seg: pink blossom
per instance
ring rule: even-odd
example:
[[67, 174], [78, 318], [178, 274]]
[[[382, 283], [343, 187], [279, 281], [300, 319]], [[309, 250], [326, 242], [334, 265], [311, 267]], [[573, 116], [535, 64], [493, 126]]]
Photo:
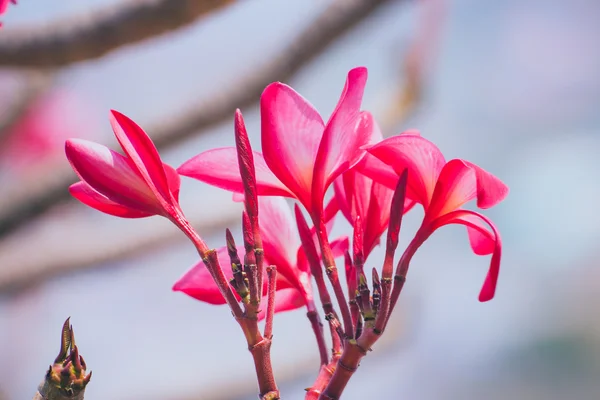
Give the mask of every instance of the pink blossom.
[[111, 111], [110, 119], [113, 130], [125, 154], [122, 155], [102, 145], [82, 139], [68, 139], [65, 145], [65, 151], [71, 165], [81, 180], [70, 187], [71, 194], [83, 203], [104, 213], [127, 218], [139, 218], [154, 215], [162, 215], [180, 224], [183, 217], [178, 202], [180, 182], [179, 176], [173, 168], [163, 163], [153, 143], [146, 133], [133, 121], [117, 111]]
[[479, 255], [492, 254], [489, 271], [479, 296], [480, 301], [487, 301], [494, 297], [499, 271], [502, 245], [500, 235], [492, 222], [480, 213], [459, 208], [471, 199], [477, 199], [477, 206], [484, 209], [492, 207], [502, 201], [508, 194], [508, 187], [492, 174], [469, 162], [457, 159], [446, 162], [441, 152], [434, 144], [414, 133], [403, 134], [386, 139], [368, 149], [369, 153], [393, 168], [396, 176], [390, 175], [390, 170], [376, 166], [363, 166], [362, 172], [391, 188], [396, 184], [398, 175], [408, 168], [407, 196], [415, 200], [424, 207], [425, 213], [422, 225], [407, 251], [410, 255], [407, 262], [417, 249], [436, 229], [448, 224], [461, 224], [466, 226], [473, 251]]

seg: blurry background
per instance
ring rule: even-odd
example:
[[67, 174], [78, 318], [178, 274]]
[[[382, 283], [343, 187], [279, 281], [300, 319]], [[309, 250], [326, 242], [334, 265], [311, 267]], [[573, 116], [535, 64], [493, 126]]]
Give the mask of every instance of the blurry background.
[[[256, 394], [252, 363], [236, 324], [225, 309], [200, 303], [170, 290], [173, 282], [197, 261], [194, 250], [165, 219], [122, 220], [96, 212], [70, 200], [66, 188], [76, 179], [63, 156], [63, 140], [74, 135], [114, 145], [107, 114], [112, 107], [135, 119], [156, 141], [166, 161], [176, 166], [207, 148], [233, 144], [232, 115], [237, 106], [243, 110], [254, 145], [259, 146], [257, 103], [261, 91], [270, 81], [285, 80], [306, 97], [327, 117], [337, 102], [348, 69], [362, 64], [370, 68], [364, 108], [374, 112], [387, 136], [413, 126], [440, 146], [447, 158], [465, 158], [496, 174], [512, 188], [508, 199], [488, 213], [503, 234], [504, 254], [498, 293], [492, 302], [481, 304], [476, 298], [490, 259], [471, 254], [464, 229], [447, 227], [435, 234], [415, 257], [393, 326], [364, 361], [343, 398], [429, 399], [599, 399], [600, 391], [600, 320], [596, 305], [600, 300], [600, 214], [596, 209], [600, 195], [600, 3], [595, 0], [508, 0], [500, 2], [475, 0], [199, 1], [183, 14], [174, 0], [128, 2], [124, 0], [63, 1], [23, 0], [1, 16], [0, 43], [0, 400], [30, 399], [49, 364], [58, 353], [60, 324], [70, 315], [82, 353], [94, 375], [85, 398], [120, 400], [254, 399]], [[303, 310], [276, 315], [273, 356], [284, 399], [300, 399], [317, 374], [318, 354]], [[237, 229], [239, 210], [228, 193], [184, 178], [181, 203], [196, 227], [213, 247], [222, 246], [225, 226]], [[406, 242], [420, 221], [419, 210], [406, 219], [402, 235]], [[347, 226], [340, 220], [335, 233], [347, 233]], [[381, 259], [380, 251], [369, 260], [374, 266]]]

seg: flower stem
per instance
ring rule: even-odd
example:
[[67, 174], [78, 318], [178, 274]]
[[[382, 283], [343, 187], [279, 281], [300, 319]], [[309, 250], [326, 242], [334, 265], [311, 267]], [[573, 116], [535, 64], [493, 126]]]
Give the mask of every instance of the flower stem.
[[263, 337], [260, 332], [255, 312], [248, 313], [243, 311], [235, 296], [229, 283], [221, 267], [215, 250], [209, 250], [205, 243], [189, 223], [185, 223], [177, 224], [180, 228], [192, 241], [196, 247], [203, 261], [217, 285], [221, 293], [229, 305], [236, 320], [240, 326], [246, 338], [249, 350], [253, 358], [258, 382], [261, 400], [276, 400], [280, 398], [278, 389], [275, 381], [270, 357], [271, 337]]
[[304, 400], [317, 400], [331, 379], [335, 371], [337, 363], [341, 355], [339, 354], [333, 356], [331, 361], [327, 365], [322, 365], [318, 375], [312, 387], [307, 389], [307, 393]]
[[38, 390], [34, 396], [32, 400], [84, 400], [85, 388], [81, 391], [75, 395], [70, 395], [61, 393], [59, 388], [54, 385], [49, 383], [47, 379], [43, 379], [45, 380], [39, 385]]
[[353, 337], [353, 329], [352, 320], [349, 307], [345, 297], [344, 291], [341, 285], [339, 278], [338, 271], [327, 235], [326, 225], [321, 217], [313, 219], [313, 222], [317, 228], [316, 230], [321, 250], [322, 259], [329, 279], [334, 291], [334, 293], [339, 305], [343, 322], [344, 332], [347, 337]]
[[320, 320], [319, 315], [315, 308], [314, 302], [311, 302], [308, 307], [307, 317], [311, 324], [317, 343], [320, 355], [321, 365], [326, 365], [328, 362], [328, 352], [326, 342], [325, 342], [323, 326]]
[[266, 315], [266, 319], [264, 332], [264, 336], [269, 339], [271, 339], [273, 330], [274, 308], [276, 288], [276, 267], [272, 265], [268, 267], [267, 266], [268, 285], [267, 310]]

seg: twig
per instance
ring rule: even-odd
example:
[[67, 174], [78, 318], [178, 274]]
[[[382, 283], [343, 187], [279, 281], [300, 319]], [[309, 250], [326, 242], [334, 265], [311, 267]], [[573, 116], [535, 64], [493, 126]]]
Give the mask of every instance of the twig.
[[[229, 90], [220, 91], [220, 95], [195, 105], [181, 115], [168, 118], [170, 122], [147, 130], [158, 148], [162, 150], [230, 118], [236, 108], [244, 108], [257, 102], [264, 87], [273, 81], [288, 79], [302, 67], [313, 59], [333, 43], [335, 39], [344, 34], [382, 5], [392, 0], [338, 0], [329, 6], [292, 40], [288, 46], [279, 52], [276, 58], [261, 66], [255, 73], [245, 76], [230, 86]], [[65, 162], [65, 168], [55, 171], [46, 179], [22, 184], [13, 192], [5, 191], [0, 199], [0, 237], [12, 231], [23, 223], [43, 213], [54, 205], [69, 198], [67, 188], [74, 180], [74, 175]], [[0, 40], [0, 60], [4, 59], [2, 52], [2, 43]]]
[[[35, 234], [24, 232], [31, 246], [39, 250], [39, 255], [14, 250], [23, 247], [18, 245], [23, 239], [18, 234], [9, 238], [0, 244], [0, 294], [5, 295], [15, 294], [43, 281], [60, 276], [84, 271], [103, 266], [107, 261], [127, 257], [147, 249], [154, 251], [161, 247], [177, 243], [181, 238], [181, 233], [173, 226], [156, 218], [136, 221], [135, 235], [123, 228], [115, 229], [115, 225], [102, 226], [96, 223], [95, 229], [89, 229], [90, 223], [87, 219], [81, 222], [80, 215], [76, 215], [78, 222], [72, 221], [66, 215], [57, 215], [62, 221], [57, 224], [69, 223], [69, 231], [62, 231], [60, 241], [54, 240], [57, 221], [40, 221], [47, 227], [35, 229]], [[238, 223], [239, 217], [239, 207], [233, 206], [214, 218], [203, 215], [194, 215], [191, 209], [187, 216], [203, 235], [208, 236], [215, 232], [221, 231], [227, 226]], [[133, 221], [122, 221], [129, 223]]]
[[74, 19], [58, 21], [49, 26], [36, 29], [3, 34], [0, 40], [0, 66], [48, 68], [65, 66], [76, 62], [98, 58], [122, 46], [133, 44], [158, 35], [164, 34], [192, 23], [201, 17], [232, 3], [232, 0], [131, 0], [126, 4], [104, 10], [96, 10], [85, 16], [79, 16]]

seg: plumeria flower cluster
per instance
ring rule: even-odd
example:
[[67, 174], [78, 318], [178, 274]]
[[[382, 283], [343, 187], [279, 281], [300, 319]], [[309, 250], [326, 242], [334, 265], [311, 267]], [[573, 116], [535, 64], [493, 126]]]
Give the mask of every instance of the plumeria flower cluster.
[[[190, 159], [176, 170], [163, 163], [149, 136], [130, 119], [115, 111], [111, 112], [111, 123], [124, 155], [97, 144], [78, 139], [69, 139], [66, 144], [67, 157], [81, 181], [71, 186], [71, 194], [85, 204], [116, 217], [135, 218], [160, 215], [175, 223], [197, 247], [201, 259], [174, 284], [172, 289], [209, 304], [227, 304], [242, 329], [255, 363], [261, 399], [278, 399], [279, 394], [270, 362], [270, 351], [274, 313], [304, 308], [314, 331], [321, 359], [321, 369], [313, 386], [307, 390], [307, 399], [338, 399], [362, 358], [383, 333], [403, 287], [412, 257], [420, 246], [440, 227], [450, 224], [466, 225], [470, 244], [476, 255], [491, 255], [490, 267], [478, 299], [486, 302], [494, 297], [498, 278], [502, 246], [498, 231], [492, 222], [480, 213], [462, 208], [471, 199], [482, 209], [496, 205], [506, 197], [508, 189], [498, 178], [470, 162], [458, 159], [446, 161], [440, 150], [414, 130], [384, 139], [372, 115], [360, 109], [368, 74], [366, 68], [355, 68], [349, 72], [337, 106], [327, 123], [308, 101], [286, 84], [275, 82], [266, 87], [260, 99], [261, 133], [261, 152], [252, 150], [241, 112], [235, 112], [235, 146], [209, 150]], [[210, 249], [188, 222], [179, 204], [180, 174], [232, 192], [234, 200], [244, 202], [242, 217], [243, 250], [237, 247], [232, 232], [226, 231], [226, 245], [218, 249]], [[422, 224], [394, 268], [394, 260], [403, 215], [418, 205], [425, 210]], [[371, 286], [363, 266], [387, 230], [383, 267], [370, 270]], [[353, 227], [352, 246], [348, 237], [330, 238], [332, 223], [340, 212]], [[330, 331], [332, 351], [329, 355], [313, 289], [313, 282]], [[340, 280], [336, 259], [342, 258], [346, 275], [345, 283]], [[265, 319], [264, 333], [259, 331], [258, 321]], [[296, 202], [293, 212], [288, 199]], [[333, 290], [333, 301], [325, 277]]]

